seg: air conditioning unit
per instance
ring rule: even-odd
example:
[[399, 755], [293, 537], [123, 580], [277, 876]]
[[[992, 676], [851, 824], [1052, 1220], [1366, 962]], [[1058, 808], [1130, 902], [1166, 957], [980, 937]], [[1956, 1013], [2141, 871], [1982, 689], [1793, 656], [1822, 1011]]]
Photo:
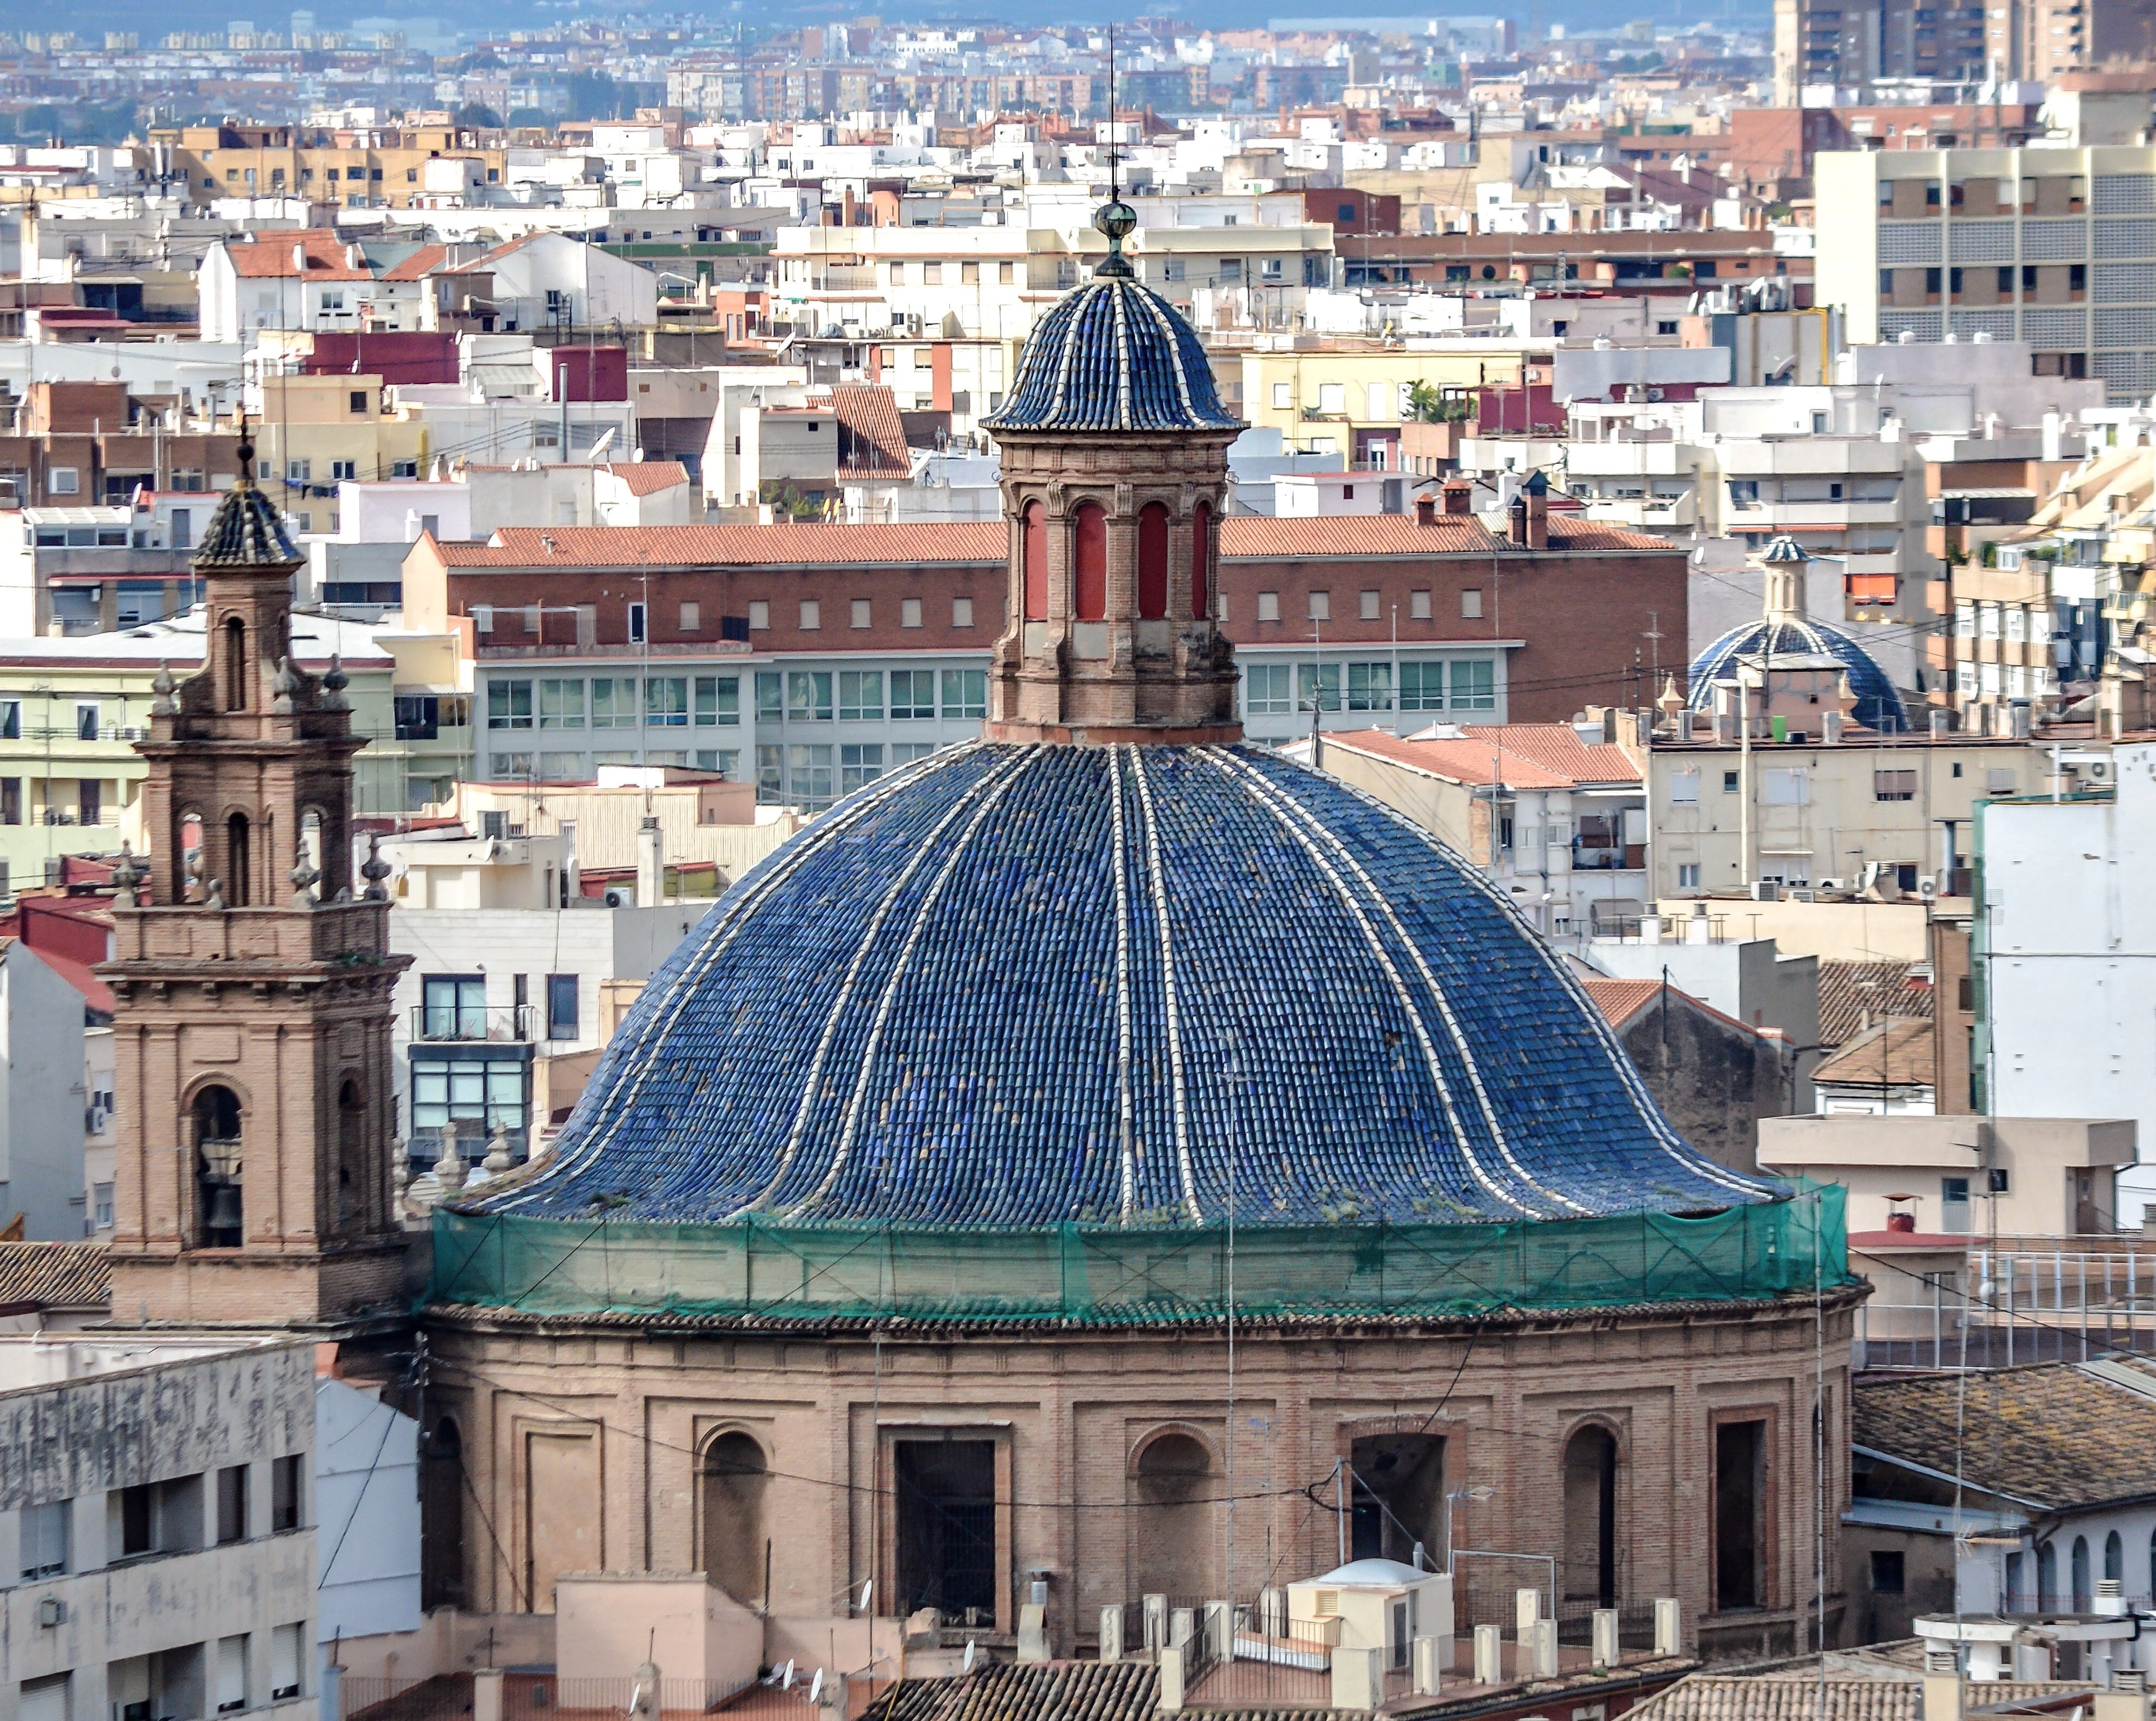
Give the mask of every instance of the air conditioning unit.
[[603, 900], [605, 907], [611, 908], [621, 908], [636, 906], [634, 890], [618, 888], [610, 888], [604, 891]]
[[1754, 881], [1750, 890], [1750, 898], [1755, 902], [1769, 902], [1779, 901], [1781, 896], [1781, 888], [1778, 881]]
[[2114, 780], [2114, 764], [2109, 758], [2091, 760], [2076, 767], [2080, 774], [2092, 783], [2112, 783]]
[[1939, 884], [1935, 874], [1921, 875], [1918, 880], [1917, 894], [1921, 900], [1927, 902], [1935, 902], [1939, 895]]
[[1799, 902], [1816, 902], [1819, 899], [1819, 892], [1814, 888], [1794, 888], [1789, 891], [1789, 900]]
[[1848, 888], [1845, 880], [1836, 877], [1824, 877], [1818, 881], [1817, 891], [1823, 892], [1841, 892]]

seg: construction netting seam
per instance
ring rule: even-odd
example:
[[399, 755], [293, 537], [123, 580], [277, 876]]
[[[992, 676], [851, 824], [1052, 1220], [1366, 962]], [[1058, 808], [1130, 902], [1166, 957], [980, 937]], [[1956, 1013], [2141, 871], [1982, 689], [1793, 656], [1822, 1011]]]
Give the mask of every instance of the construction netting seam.
[[[433, 1302], [564, 1315], [608, 1312], [793, 1319], [901, 1318], [1116, 1324], [1193, 1320], [1226, 1312], [1230, 1238], [1225, 1226], [1107, 1227], [1076, 1225], [1007, 1230], [889, 1225], [821, 1226], [756, 1220], [715, 1224], [546, 1220], [439, 1211], [434, 1216]], [[1238, 1225], [1233, 1236], [1235, 1308], [1239, 1317], [1473, 1316], [1496, 1312], [1588, 1309], [1656, 1303], [1763, 1299], [1851, 1284], [1842, 1189], [1807, 1184], [1789, 1198], [1691, 1217], [1648, 1213], [1565, 1220], [1446, 1225]]]

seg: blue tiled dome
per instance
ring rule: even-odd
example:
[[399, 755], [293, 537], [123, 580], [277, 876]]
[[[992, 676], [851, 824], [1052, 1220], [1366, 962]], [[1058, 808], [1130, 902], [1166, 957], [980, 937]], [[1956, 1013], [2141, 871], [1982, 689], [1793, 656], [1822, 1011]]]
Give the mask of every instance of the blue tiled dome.
[[1259, 748], [974, 745], [940, 752], [855, 794], [736, 884], [649, 984], [609, 1046], [547, 1163], [478, 1208], [536, 1217], [715, 1221], [756, 1214], [787, 1220], [1013, 1226], [1214, 1222], [1224, 1216], [1233, 1156], [1237, 1215], [1247, 1222], [1489, 1220], [1729, 1207], [1774, 1193], [1695, 1153], [1661, 1117], [1583, 989], [1482, 876], [1411, 823], [1332, 779]]
[[1019, 358], [1016, 384], [1003, 408], [983, 422], [993, 431], [1236, 430], [1243, 427], [1219, 402], [1208, 359], [1195, 331], [1168, 302], [1127, 275], [1103, 269], [1092, 281], [1065, 296], [1036, 326]]
[[1725, 634], [1698, 654], [1689, 670], [1686, 706], [1695, 711], [1712, 710], [1713, 681], [1733, 676], [1735, 659], [1767, 655], [1811, 655], [1831, 657], [1844, 665], [1856, 702], [1851, 716], [1856, 722], [1880, 732], [1906, 732], [1910, 727], [1902, 700], [1887, 675], [1853, 638], [1832, 625], [1806, 617], [1750, 621]]

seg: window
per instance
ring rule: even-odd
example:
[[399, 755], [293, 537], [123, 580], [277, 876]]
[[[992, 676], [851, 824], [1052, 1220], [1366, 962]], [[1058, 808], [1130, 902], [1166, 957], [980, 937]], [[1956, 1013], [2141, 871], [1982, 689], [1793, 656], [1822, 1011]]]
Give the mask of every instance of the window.
[[1493, 663], [1486, 659], [1455, 661], [1451, 667], [1451, 692], [1449, 705], [1455, 710], [1488, 711], [1495, 708]]
[[1246, 671], [1245, 706], [1247, 714], [1286, 713], [1291, 710], [1290, 670], [1287, 665], [1251, 665]]
[[834, 717], [833, 678], [829, 671], [793, 670], [787, 673], [788, 718], [795, 722], [829, 721]]
[[936, 715], [934, 671], [924, 670], [893, 670], [889, 673], [889, 714], [893, 720], [932, 720]]
[[79, 469], [72, 467], [51, 467], [48, 469], [47, 488], [49, 494], [71, 496], [80, 492]]
[[1306, 713], [1317, 708], [1329, 712], [1341, 710], [1341, 666], [1338, 663], [1317, 664], [1298, 664], [1296, 710]]
[[1483, 614], [1483, 593], [1480, 588], [1462, 588], [1460, 596], [1460, 614], [1463, 619], [1480, 619]]
[[697, 727], [738, 726], [740, 720], [739, 677], [700, 676], [695, 681], [695, 722]]
[[1904, 1553], [1899, 1549], [1874, 1549], [1870, 1555], [1871, 1587], [1875, 1593], [1897, 1595], [1903, 1593], [1905, 1585]]
[[1428, 620], [1433, 619], [1432, 593], [1429, 589], [1410, 591], [1410, 619]]
[[799, 601], [798, 625], [801, 630], [808, 631], [820, 630], [820, 603], [817, 600], [806, 599]]
[[1701, 866], [1698, 862], [1680, 863], [1676, 869], [1678, 889], [1697, 889], [1700, 887]]
[[633, 728], [636, 724], [635, 682], [626, 677], [593, 678], [591, 682], [591, 727], [594, 729]]
[[827, 808], [834, 798], [832, 747], [827, 745], [792, 745], [788, 749], [788, 798], [811, 812]]
[[79, 703], [75, 709], [75, 734], [78, 741], [94, 742], [98, 738], [100, 707], [95, 703]]
[[946, 670], [942, 672], [942, 715], [947, 719], [982, 719], [987, 716], [987, 672], [983, 670]]
[[303, 1513], [303, 1456], [295, 1454], [274, 1459], [271, 1465], [271, 1502], [270, 1528], [272, 1533], [300, 1528]]
[[1350, 664], [1348, 667], [1348, 709], [1358, 711], [1389, 711], [1392, 707], [1391, 665], [1387, 662]]
[[486, 1019], [485, 980], [483, 975], [450, 975], [432, 974], [423, 977], [421, 1038], [429, 1040], [484, 1040]]
[[1277, 622], [1280, 619], [1278, 592], [1261, 592], [1257, 594], [1256, 605], [1256, 619], [1260, 622]]
[[1804, 767], [1769, 767], [1763, 773], [1761, 800], [1766, 805], [1801, 806], [1809, 804], [1809, 773]]
[[581, 678], [543, 680], [539, 682], [539, 727], [542, 729], [580, 729], [585, 727], [585, 683]]
[[880, 671], [841, 671], [839, 677], [839, 717], [843, 721], [880, 721], [884, 715], [884, 673]]
[[1319, 388], [1319, 413], [1326, 414], [1343, 414], [1345, 411], [1345, 391], [1343, 383], [1321, 383]]
[[247, 1635], [242, 1634], [221, 1638], [216, 1644], [213, 1697], [217, 1714], [236, 1713], [247, 1708]]
[[1975, 606], [1974, 602], [1964, 600], [1957, 603], [1955, 609], [1954, 636], [1962, 639], [1973, 639], [1975, 635]]
[[1672, 805], [1697, 805], [1699, 800], [1700, 773], [1697, 767], [1677, 769], [1672, 772], [1670, 779], [1670, 800]]
[[889, 265], [888, 277], [891, 285], [904, 285], [906, 279], [904, 262], [895, 262]]
[[679, 631], [685, 634], [692, 634], [699, 630], [701, 626], [701, 607], [699, 602], [685, 601], [680, 604], [679, 613]]
[[1717, 1611], [1757, 1607], [1764, 1604], [1761, 1553], [1767, 1539], [1763, 1533], [1768, 1502], [1765, 1472], [1767, 1424], [1760, 1420], [1721, 1422], [1715, 1426], [1712, 1523], [1714, 1564], [1713, 1595]]
[[1291, 384], [1285, 382], [1276, 382], [1271, 387], [1271, 403], [1274, 409], [1290, 409], [1292, 406]]
[[999, 285], [1014, 285], [1014, 264], [1010, 261], [1000, 261], [998, 265], [998, 280]]
[[357, 480], [357, 461], [345, 460], [333, 460], [331, 463], [331, 481]]
[[645, 642], [648, 638], [646, 606], [642, 603], [639, 602], [628, 604], [628, 633], [629, 643], [638, 644]]
[[783, 748], [773, 745], [759, 745], [756, 750], [757, 772], [757, 794], [759, 804], [778, 804], [783, 800]]
[[1941, 1230], [1949, 1235], [1963, 1235], [1968, 1233], [1970, 1220], [1970, 1180], [1966, 1175], [1942, 1176], [1941, 1182]]
[[1913, 769], [1874, 769], [1874, 798], [1878, 802], [1907, 802], [1913, 800], [1916, 794], [1917, 773]]
[[1317, 623], [1331, 619], [1329, 591], [1312, 590], [1307, 595], [1307, 618]]
[[216, 1539], [218, 1545], [225, 1545], [247, 1539], [248, 1468], [244, 1464], [223, 1467], [217, 1472]]
[[855, 598], [850, 601], [850, 622], [852, 628], [857, 629], [867, 629], [872, 626], [870, 599]]
[[2014, 794], [2016, 786], [2015, 772], [2012, 767], [1992, 767], [1986, 769], [1986, 794], [1994, 796]]
[[952, 599], [952, 625], [953, 629], [971, 629], [973, 625], [973, 599], [969, 597], [957, 597]]
[[34, 1580], [65, 1574], [69, 1563], [70, 1501], [56, 1501], [22, 1508], [18, 1518], [20, 1573], [23, 1580]]
[[1739, 793], [1741, 772], [1736, 770], [1727, 770], [1723, 773], [1722, 787], [1724, 793]]
[[273, 1630], [270, 1664], [271, 1697], [274, 1702], [298, 1698], [301, 1693], [302, 1638], [304, 1622], [276, 1626]]
[[752, 600], [748, 604], [748, 627], [751, 631], [767, 630], [770, 626], [768, 602], [765, 600]]
[[285, 481], [288, 485], [302, 485], [311, 482], [311, 461], [308, 459], [287, 459], [285, 465]]
[[547, 980], [547, 1037], [550, 1040], [567, 1041], [578, 1038], [578, 979], [577, 974], [549, 974]]
[[1444, 709], [1445, 665], [1435, 661], [1411, 661], [1400, 665], [1399, 707], [1404, 711], [1437, 711]]
[[961, 263], [961, 275], [960, 280], [962, 285], [978, 284], [980, 278], [980, 264], [976, 261], [966, 261]]
[[843, 795], [862, 787], [882, 773], [884, 749], [880, 744], [846, 744], [840, 747], [839, 793]]
[[488, 726], [490, 730], [529, 729], [532, 727], [532, 682], [527, 680], [509, 681], [490, 680], [488, 688]]
[[19, 739], [21, 736], [21, 711], [20, 701], [17, 700], [0, 701], [0, 738], [12, 740]]
[[921, 600], [917, 598], [901, 598], [901, 618], [902, 628], [916, 629], [923, 626]]
[[689, 722], [687, 678], [679, 676], [657, 676], [646, 678], [644, 693], [644, 721], [647, 727], [686, 727]]
[[757, 716], [758, 722], [777, 723], [783, 720], [784, 711], [783, 676], [777, 670], [757, 671], [756, 677]]
[[1364, 620], [1377, 620], [1380, 619], [1381, 594], [1378, 591], [1365, 590], [1358, 593], [1358, 619]]

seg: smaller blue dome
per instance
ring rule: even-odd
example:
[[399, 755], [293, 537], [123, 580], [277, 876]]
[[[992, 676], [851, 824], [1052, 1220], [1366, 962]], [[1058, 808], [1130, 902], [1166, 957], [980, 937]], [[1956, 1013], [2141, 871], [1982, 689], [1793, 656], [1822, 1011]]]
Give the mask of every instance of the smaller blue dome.
[[1065, 296], [1038, 324], [1020, 356], [1015, 387], [1002, 408], [983, 421], [991, 431], [1178, 431], [1240, 430], [1242, 424], [1220, 403], [1206, 353], [1194, 330], [1167, 301], [1130, 277], [1104, 268], [1092, 281]]
[[1911, 727], [1902, 698], [1884, 671], [1854, 639], [1839, 629], [1805, 616], [1750, 621], [1728, 631], [1702, 650], [1690, 666], [1686, 701], [1688, 710], [1711, 710], [1714, 682], [1733, 676], [1736, 659], [1801, 655], [1830, 657], [1844, 665], [1856, 702], [1851, 716], [1856, 723], [1881, 732], [1907, 732]]

